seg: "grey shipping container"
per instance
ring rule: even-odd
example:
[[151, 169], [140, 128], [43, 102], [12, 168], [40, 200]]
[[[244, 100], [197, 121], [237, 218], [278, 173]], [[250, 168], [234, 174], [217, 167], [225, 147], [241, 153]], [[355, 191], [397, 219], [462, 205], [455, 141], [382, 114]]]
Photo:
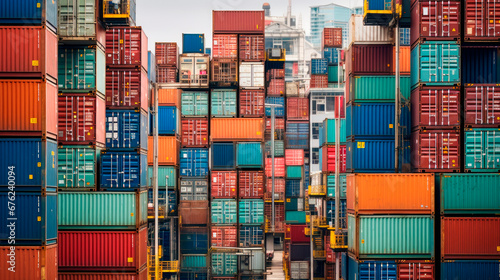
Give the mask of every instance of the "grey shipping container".
[[208, 200], [208, 179], [190, 178], [182, 178], [180, 181], [180, 200]]

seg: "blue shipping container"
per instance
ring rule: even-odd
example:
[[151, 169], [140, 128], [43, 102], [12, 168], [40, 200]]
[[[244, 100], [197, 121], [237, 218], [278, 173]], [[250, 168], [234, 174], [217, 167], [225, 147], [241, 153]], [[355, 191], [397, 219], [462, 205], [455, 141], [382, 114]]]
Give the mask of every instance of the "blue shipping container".
[[155, 54], [152, 53], [154, 52], [148, 51], [148, 70], [147, 68], [148, 75], [148, 79], [150, 83], [156, 83], [156, 63]]
[[0, 24], [5, 25], [42, 25], [47, 24], [51, 30], [57, 30], [58, 25], [57, 21], [58, 13], [58, 6], [57, 1], [53, 0], [2, 0], [0, 3]]
[[395, 261], [390, 261], [386, 260], [380, 261], [357, 261], [346, 254], [342, 254], [342, 265], [344, 269], [341, 270], [345, 280], [358, 280], [362, 279], [379, 280], [397, 280], [397, 265]]
[[[394, 150], [394, 140], [383, 140], [377, 139], [367, 140], [355, 139], [353, 140], [348, 140], [347, 144], [346, 167], [348, 172], [362, 173], [393, 172], [395, 168], [394, 163], [395, 159]], [[402, 152], [399, 157], [400, 161], [400, 171], [403, 164], [409, 164], [410, 160], [410, 145], [409, 141], [405, 141], [400, 147], [402, 148]]]
[[263, 168], [263, 150], [262, 143], [258, 142], [241, 142], [237, 144], [237, 168]]
[[286, 128], [285, 149], [300, 149], [309, 150], [309, 122], [286, 122]]
[[316, 75], [324, 75], [328, 73], [327, 70], [328, 62], [329, 61], [325, 58], [321, 59], [311, 59], [311, 74]]
[[125, 150], [138, 149], [147, 150], [148, 138], [147, 132], [148, 130], [148, 123], [147, 114], [143, 112], [139, 112], [132, 110], [106, 110], [106, 148], [116, 150]]
[[301, 181], [302, 180], [286, 180], [285, 187], [285, 195], [287, 198], [300, 197]]
[[[179, 121], [180, 123], [179, 109], [174, 106], [158, 106], [158, 135], [176, 135], [180, 134], [180, 126]], [[154, 120], [154, 116], [150, 113], [150, 134], [153, 135], [154, 126], [155, 124]]]
[[499, 51], [497, 47], [491, 48], [493, 47], [478, 48], [476, 47], [470, 48], [462, 47], [462, 80], [464, 84], [472, 83], [495, 84], [500, 82], [500, 72], [498, 68], [500, 65], [498, 62], [499, 56]]
[[391, 10], [392, 8], [392, 0], [372, 0], [368, 1], [365, 2], [368, 2], [368, 10], [372, 11], [375, 10], [382, 11], [387, 10]]
[[[275, 117], [284, 117], [285, 115], [285, 101], [284, 97], [266, 97], [265, 102], [265, 103], [270, 104], [275, 104], [283, 106], [275, 108]], [[266, 107], [265, 110], [265, 115], [268, 117], [272, 116], [271, 115], [271, 109], [270, 107]]]
[[9, 185], [9, 167], [14, 167], [13, 170], [15, 174], [15, 187], [33, 187], [34, 190], [40, 190], [40, 188], [54, 188], [53, 191], [57, 186], [57, 154], [58, 150], [56, 141], [50, 140], [43, 140], [35, 138], [0, 138], [0, 153], [1, 157], [0, 164], [0, 186], [4, 187]]
[[[39, 192], [24, 192], [16, 189], [15, 193], [11, 192], [0, 192], [0, 203], [2, 206], [0, 209], [0, 217], [2, 222], [2, 226], [0, 230], [0, 245], [38, 245], [55, 244], [57, 241], [57, 193], [47, 193], [43, 195]], [[9, 209], [12, 205], [16, 209]], [[15, 224], [12, 228], [8, 226]], [[15, 240], [14, 244], [9, 242]], [[8, 239], [13, 236], [15, 239]]]
[[199, 53], [203, 54], [205, 51], [205, 45], [204, 34], [184, 34], [183, 32], [182, 36], [183, 48], [183, 53]]
[[180, 154], [180, 176], [197, 177], [208, 176], [209, 172], [208, 149], [200, 149], [192, 148], [190, 149], [181, 149]]
[[309, 186], [310, 174], [310, 166], [309, 164], [305, 164], [304, 167], [304, 186]]
[[133, 152], [103, 151], [101, 155], [100, 182], [101, 188], [113, 190], [130, 190], [132, 191], [137, 189], [147, 187], [147, 155], [141, 153]]
[[323, 58], [327, 60], [329, 66], [330, 65], [338, 65], [339, 61], [339, 49], [337, 48], [324, 48], [323, 51]]
[[240, 247], [259, 246], [263, 244], [264, 234], [264, 233], [263, 229], [259, 226], [241, 226], [240, 228], [239, 241], [239, 245]]
[[207, 254], [209, 246], [209, 242], [208, 229], [206, 228], [187, 228], [180, 231], [180, 254]]
[[500, 264], [498, 260], [455, 260], [449, 261], [441, 262], [441, 280], [473, 280], [477, 279], [492, 280], [500, 280]]
[[424, 84], [428, 86], [451, 85], [460, 84], [460, 45], [455, 41], [428, 41], [418, 44], [411, 52], [411, 81], [412, 87], [418, 86], [420, 84]]
[[[328, 200], [327, 202], [326, 217], [327, 225], [328, 223], [331, 227], [335, 227], [335, 200]], [[346, 199], [341, 199], [340, 201], [339, 214], [340, 219], [339, 220], [340, 225], [338, 226], [343, 229], [347, 229]]]
[[205, 54], [207, 54], [211, 56], [211, 48], [205, 48]]
[[212, 169], [235, 169], [235, 150], [234, 143], [212, 143], [211, 147], [212, 151], [211, 158], [212, 156]]
[[[208, 273], [205, 272], [195, 271], [190, 272], [182, 271], [180, 273], [180, 279], [185, 280], [208, 280]], [[185, 267], [183, 267], [181, 268], [185, 269]]]

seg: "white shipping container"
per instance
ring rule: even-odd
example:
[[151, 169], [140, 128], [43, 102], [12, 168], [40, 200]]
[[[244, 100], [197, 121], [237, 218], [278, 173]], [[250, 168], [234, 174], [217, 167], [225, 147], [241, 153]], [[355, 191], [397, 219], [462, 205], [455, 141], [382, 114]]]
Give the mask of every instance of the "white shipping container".
[[239, 82], [239, 86], [242, 88], [260, 88], [264, 87], [265, 79], [264, 66], [264, 62], [242, 62], [239, 67], [239, 75], [240, 73]]
[[285, 92], [287, 97], [295, 97], [299, 96], [299, 82], [286, 82], [286, 90]]
[[393, 33], [388, 27], [378, 26], [365, 26], [363, 22], [363, 15], [352, 15], [349, 21], [350, 30], [349, 39], [349, 46], [354, 43], [359, 44], [386, 44], [393, 43]]
[[291, 262], [290, 263], [290, 275], [291, 279], [309, 279], [309, 262], [307, 261], [293, 261]]
[[317, 186], [321, 186], [322, 184], [322, 173], [320, 172], [315, 172], [311, 174], [310, 179], [311, 177], [310, 184], [312, 187]]
[[179, 82], [183, 84], [189, 84], [192, 86], [197, 85], [201, 87], [208, 87], [209, 81], [209, 67], [210, 59], [209, 55], [192, 53], [187, 54], [182, 54], [180, 57]]

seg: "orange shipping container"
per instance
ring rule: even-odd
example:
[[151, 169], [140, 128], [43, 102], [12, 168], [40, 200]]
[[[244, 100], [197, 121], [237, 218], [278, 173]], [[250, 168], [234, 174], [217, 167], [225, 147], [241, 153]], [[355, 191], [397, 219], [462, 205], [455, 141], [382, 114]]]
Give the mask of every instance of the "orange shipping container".
[[349, 213], [362, 214], [425, 214], [430, 215], [434, 214], [435, 207], [434, 202], [434, 174], [420, 174], [403, 173], [399, 174], [347, 174], [347, 210]]
[[[10, 250], [11, 246], [4, 246], [0, 247], [0, 279], [19, 280], [24, 280], [28, 279], [33, 280], [58, 280], [58, 270], [57, 245], [52, 245], [50, 246], [15, 246], [15, 250]], [[14, 266], [15, 272], [8, 270], [13, 264]], [[12, 253], [14, 257], [13, 263], [9, 263], [12, 259]]]
[[[177, 166], [179, 162], [180, 140], [173, 136], [158, 136], [158, 163], [161, 167], [161, 165], [170, 165]], [[153, 143], [154, 137], [149, 135], [148, 140], [148, 147], [150, 147], [148, 150], [148, 165], [153, 165]]]
[[[172, 89], [174, 88], [170, 89], [159, 89], [158, 92], [158, 102], [159, 106], [174, 106], [178, 108], [180, 108], [181, 102], [181, 96], [182, 90], [178, 89]], [[154, 104], [154, 92], [153, 90], [153, 94], [151, 102], [153, 106]]]
[[5, 136], [13, 136], [20, 137], [27, 136], [46, 137], [56, 139], [58, 130], [57, 123], [58, 116], [57, 97], [58, 86], [46, 80], [0, 80], [0, 135]]
[[212, 118], [211, 123], [210, 132], [212, 141], [264, 141], [264, 118]]
[[[399, 60], [400, 70], [400, 74], [403, 75], [410, 75], [411, 69], [411, 51], [410, 46], [400, 46]], [[396, 47], [393, 47], [393, 61], [392, 66], [393, 64], [393, 71], [391, 72], [395, 73], [396, 57]]]

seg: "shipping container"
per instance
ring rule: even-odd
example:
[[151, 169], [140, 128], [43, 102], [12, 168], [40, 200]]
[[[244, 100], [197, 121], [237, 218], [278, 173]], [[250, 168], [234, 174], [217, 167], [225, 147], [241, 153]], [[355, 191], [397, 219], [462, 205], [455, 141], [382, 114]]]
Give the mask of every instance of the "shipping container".
[[[158, 90], [158, 105], [161, 106], [175, 106], [175, 107], [180, 109], [181, 107], [181, 100], [182, 90], [175, 88], [161, 88], [159, 89]], [[153, 91], [152, 101], [151, 99], [152, 106], [154, 106], [154, 93]]]
[[[285, 230], [285, 209], [283, 204], [281, 203], [275, 203], [275, 223], [274, 232], [279, 233], [283, 233]], [[272, 204], [270, 203], [265, 203], [264, 207], [266, 223], [266, 227], [268, 228], [272, 228], [271, 224], [272, 218]], [[283, 191], [281, 192], [284, 192], [284, 188]]]
[[281, 68], [270, 68], [272, 69], [267, 69], [266, 74], [266, 80], [269, 81], [273, 79], [284, 79], [285, 77], [285, 69]]
[[464, 133], [465, 159], [465, 172], [487, 172], [489, 171], [494, 172], [500, 170], [500, 128], [467, 128]]
[[0, 103], [3, 107], [0, 111], [0, 135], [21, 137], [26, 136], [32, 136], [55, 139], [58, 133], [57, 120], [57, 85], [45, 80], [0, 80]]
[[238, 59], [238, 34], [213, 34], [213, 49], [212, 58], [227, 58]]
[[[395, 166], [394, 139], [390, 140], [382, 140], [378, 139], [372, 140], [356, 139], [347, 141], [347, 149], [346, 170], [350, 173], [379, 173], [394, 172]], [[408, 165], [410, 162], [410, 144], [408, 141], [404, 141], [404, 143], [400, 143], [399, 166], [399, 170], [404, 170], [409, 169]]]
[[415, 131], [412, 133], [411, 148], [412, 148], [411, 157], [412, 168], [421, 172], [458, 172], [461, 167], [460, 134], [458, 130], [438, 130], [434, 131], [425, 130], [421, 131]]
[[[236, 145], [236, 166], [239, 168], [263, 168], [263, 146], [261, 142], [238, 142]], [[214, 145], [216, 144], [211, 144]]]
[[461, 60], [459, 43], [454, 41], [428, 41], [415, 46], [411, 52], [411, 82], [412, 88], [419, 85], [436, 86], [447, 86], [460, 84], [461, 79], [460, 70]]
[[236, 200], [232, 199], [213, 199], [211, 202], [211, 224], [234, 224], [238, 223], [238, 217], [237, 219], [238, 213], [237, 204]]
[[74, 1], [68, 0], [59, 0], [57, 4], [59, 9], [58, 18], [58, 30], [59, 40], [70, 43], [89, 43], [94, 44], [103, 49], [106, 43], [106, 35], [104, 26], [103, 26], [99, 17], [101, 7], [99, 3], [93, 0]]
[[[410, 46], [411, 44], [411, 29], [409, 28], [400, 28], [400, 45], [403, 46]], [[405, 6], [406, 6], [404, 2], [403, 4]], [[408, 0], [405, 1], [408, 2]]]
[[234, 169], [236, 165], [236, 157], [237, 159], [235, 148], [236, 150], [235, 143], [213, 143], [211, 146], [212, 169]]
[[58, 280], [147, 280], [148, 274], [148, 269], [144, 267], [141, 271], [137, 272], [117, 273], [119, 272], [58, 272]]
[[212, 11], [213, 27], [213, 34], [226, 33], [256, 34], [264, 34], [265, 25], [264, 21], [265, 17], [264, 15], [264, 11]]
[[286, 108], [286, 114], [287, 120], [309, 120], [309, 99], [307, 98], [290, 97], [285, 100], [287, 101]]
[[285, 201], [285, 211], [304, 211], [304, 207], [305, 201], [304, 203], [304, 198], [289, 198], [287, 197]]
[[211, 78], [210, 82], [215, 84], [219, 86], [235, 86], [238, 82], [238, 59], [220, 58], [214, 58], [211, 62]]
[[[138, 149], [147, 150], [148, 146], [148, 117], [146, 113], [142, 111], [126, 110], [108, 110], [106, 112], [106, 148], [109, 150], [125, 150], [129, 151], [133, 149]], [[165, 133], [165, 130], [160, 130], [158, 131]], [[161, 108], [159, 114], [163, 114]], [[164, 122], [164, 117], [160, 121]], [[160, 128], [164, 128], [161, 125]]]
[[289, 258], [291, 262], [298, 261], [306, 261], [304, 260], [310, 261], [310, 244], [290, 244], [289, 257]]
[[234, 253], [211, 253], [211, 274], [214, 276], [232, 276], [237, 275], [238, 271], [238, 256]]
[[498, 260], [446, 260], [441, 263], [440, 269], [441, 273], [440, 278], [442, 280], [469, 279], [489, 279], [496, 280], [500, 279], [500, 268]]
[[211, 117], [237, 117], [237, 94], [236, 90], [232, 89], [212, 89], [211, 92]]
[[481, 47], [477, 46], [467, 47], [463, 46], [461, 50], [462, 52], [462, 82], [467, 85], [476, 83], [479, 84], [496, 84], [500, 82], [500, 74], [498, 61], [499, 55], [499, 46], [489, 46]]
[[211, 171], [211, 198], [236, 198], [238, 191], [237, 171]]
[[238, 47], [239, 59], [241, 61], [265, 61], [265, 40], [264, 35], [248, 35], [240, 34], [239, 37], [239, 49]]
[[179, 74], [179, 82], [193, 87], [208, 87], [209, 83], [210, 56], [201, 54], [182, 54], [179, 59], [180, 63]]
[[210, 235], [208, 227], [185, 227], [180, 230], [180, 253], [184, 255], [187, 254], [207, 254], [209, 247], [209, 237]]
[[147, 228], [145, 227], [136, 231], [59, 231], [58, 263], [60, 271], [77, 271], [86, 270], [109, 271], [139, 271], [147, 262]]
[[302, 211], [287, 211], [285, 214], [285, 222], [288, 224], [305, 224], [306, 222], [306, 212]]
[[261, 118], [211, 118], [210, 123], [210, 133], [211, 141], [263, 141], [264, 137], [264, 120]]
[[[274, 156], [277, 157], [281, 157], [285, 156], [284, 149], [284, 141], [282, 140], [275, 140], [274, 143]], [[272, 148], [271, 140], [267, 140], [265, 144], [265, 149], [266, 157], [271, 157], [271, 146]]]
[[500, 38], [500, 25], [496, 19], [497, 19], [500, 14], [499, 9], [499, 3], [492, 1], [483, 1], [465, 0], [465, 10], [464, 8], [465, 18], [464, 20], [465, 24], [464, 31], [465, 31], [464, 38], [467, 41], [498, 41]]
[[464, 88], [464, 97], [465, 95], [464, 104], [464, 124], [469, 127], [472, 126], [476, 127], [487, 126], [496, 127], [500, 125], [500, 88], [495, 84], [482, 84], [480, 85], [466, 85]]
[[435, 203], [434, 199], [435, 189], [434, 173], [426, 174], [398, 173], [399, 174], [347, 174], [347, 211], [356, 215], [387, 214], [418, 214], [433, 215], [435, 212]]
[[182, 112], [182, 117], [207, 117], [209, 112], [209, 96], [208, 92], [204, 91], [183, 91], [181, 96]]
[[239, 199], [238, 224], [264, 224], [264, 201], [261, 199]]
[[286, 133], [285, 148], [290, 149], [300, 149], [309, 150], [309, 122], [296, 122], [286, 121]]
[[[411, 50], [410, 46], [400, 46], [399, 53], [399, 66], [400, 74], [403, 75], [410, 75], [411, 69]], [[396, 60], [398, 57], [396, 54], [396, 48], [394, 45], [393, 50], [393, 59], [392, 66], [393, 68], [391, 72], [395, 75], [396, 69]]]
[[[157, 115], [158, 119], [158, 135], [180, 135], [180, 122], [181, 121], [180, 114], [180, 110], [173, 106], [158, 106], [158, 111]], [[150, 135], [154, 135], [154, 131], [155, 123], [154, 114], [150, 114], [150, 122], [149, 129]]]
[[[49, 246], [4, 246], [0, 247], [0, 276], [2, 279], [17, 280], [23, 280], [27, 279], [34, 280], [53, 280], [62, 279], [58, 275], [58, 245], [51, 245]], [[11, 262], [13, 257], [15, 261]], [[13, 269], [16, 272], [12, 272]]]
[[156, 57], [155, 64], [159, 66], [177, 66], [178, 64], [178, 54], [179, 50], [176, 42], [156, 42], [155, 45], [155, 55]]
[[45, 25], [54, 31], [56, 31], [58, 26], [58, 6], [56, 1], [44, 0], [43, 1], [37, 0], [28, 0], [24, 1], [17, 1], [12, 3], [8, 1], [1, 4], [0, 9], [0, 25]]
[[[285, 98], [283, 97], [272, 97], [268, 96], [267, 98], [266, 96], [265, 103], [268, 104], [274, 104], [279, 106], [274, 108], [274, 112], [275, 110], [275, 117], [282, 118], [280, 117], [285, 117]], [[265, 109], [265, 113], [266, 117], [271, 117], [272, 112], [271, 111], [271, 107], [266, 107]]]
[[310, 279], [310, 262], [306, 261], [294, 261], [290, 262], [290, 279], [295, 280], [299, 280]]
[[239, 171], [238, 182], [239, 194], [239, 198], [263, 198], [264, 194], [264, 173], [261, 171]]
[[[343, 70], [341, 67], [337, 66], [328, 66], [328, 71], [327, 69], [328, 75], [328, 80], [329, 86], [333, 83], [343, 83]], [[341, 73], [339, 75], [339, 69]]]
[[370, 279], [377, 280], [392, 280], [397, 279], [397, 265], [395, 261], [387, 260], [356, 260], [351, 256], [349, 256], [345, 252], [342, 256], [342, 271], [343, 279], [346, 280]]
[[285, 94], [285, 80], [282, 78], [270, 78], [272, 79], [268, 79], [267, 88], [267, 96], [281, 96]]
[[[177, 216], [177, 193], [173, 190], [169, 190], [167, 193], [167, 188], [159, 186], [158, 195], [158, 204], [159, 218], [162, 219], [166, 216]], [[147, 215], [149, 219], [154, 219], [154, 195], [153, 188], [148, 188], [147, 212], [148, 211]], [[160, 239], [163, 238], [161, 234], [165, 232], [162, 228], [160, 228]], [[169, 250], [169, 248], [164, 246], [162, 250]]]
[[286, 82], [285, 85], [285, 91], [286, 97], [298, 97], [299, 95], [300, 89], [299, 91], [300, 83], [298, 82]]
[[208, 201], [208, 193], [209, 189], [208, 184], [208, 180], [204, 178], [180, 178], [180, 200], [186, 200], [190, 201], [199, 200], [204, 200]]
[[339, 55], [340, 49], [338, 48], [326, 48], [326, 46], [323, 50], [323, 58], [327, 60], [328, 65], [338, 65], [339, 63]]
[[290, 166], [300, 166], [304, 165], [304, 150], [300, 149], [286, 149], [285, 152], [285, 165]]
[[[177, 170], [172, 166], [159, 166], [158, 169], [158, 186], [161, 188], [175, 189], [175, 188], [177, 184]], [[153, 185], [153, 167], [149, 165], [148, 170], [148, 187], [152, 187]]]
[[212, 227], [211, 228], [211, 246], [218, 247], [237, 247], [238, 245], [237, 234], [238, 236], [237, 226], [214, 226]]
[[91, 47], [69, 46], [59, 46], [58, 53], [58, 81], [59, 90], [72, 93], [77, 92], [84, 92], [82, 93], [95, 92], [104, 95], [106, 90], [106, 59], [104, 51], [99, 48]]
[[471, 217], [441, 217], [441, 258], [453, 260], [460, 259], [494, 259], [498, 260], [500, 256], [500, 252], [497, 245], [500, 244], [500, 218], [496, 217], [487, 218]]
[[182, 36], [182, 46], [183, 54], [192, 53], [198, 53], [203, 54], [205, 51], [205, 38], [204, 34], [189, 34], [183, 33]]
[[260, 117], [264, 116], [265, 106], [264, 107], [265, 99], [265, 94], [264, 90], [257, 89], [255, 90], [248, 90], [240, 89], [239, 94], [239, 117]]
[[106, 74], [106, 104], [108, 107], [122, 109], [128, 108], [129, 109], [134, 109], [141, 108], [146, 111], [148, 110], [148, 89], [149, 91], [148, 75], [145, 70], [131, 69], [107, 69]]
[[305, 235], [305, 229], [309, 226], [307, 225], [290, 225], [290, 240], [292, 244], [295, 243], [309, 243], [310, 241], [310, 237]]
[[327, 48], [342, 48], [342, 36], [343, 38], [342, 32], [342, 28], [333, 28], [325, 27], [322, 32], [322, 39], [321, 46], [322, 44], [322, 49]]
[[142, 68], [147, 72], [148, 60], [147, 56], [148, 50], [148, 39], [141, 26], [126, 26], [118, 27], [114, 26], [107, 29], [106, 34], [106, 67], [117, 67], [138, 68]]
[[[281, 157], [278, 157], [274, 158], [274, 176], [277, 177], [284, 178], [285, 176], [285, 159]], [[266, 177], [272, 177], [272, 164], [273, 162], [271, 158], [266, 158], [265, 161], [265, 171]]]
[[181, 129], [181, 143], [182, 147], [208, 147], [208, 130], [209, 120], [202, 118], [183, 118], [181, 122], [182, 122]]
[[328, 88], [328, 75], [311, 75], [310, 86], [310, 88]]
[[64, 190], [69, 190], [81, 188], [89, 188], [95, 190], [98, 186], [98, 177], [97, 173], [99, 160], [101, 149], [93, 146], [79, 146], [69, 145], [67, 146], [59, 146], [57, 156], [57, 167], [58, 165], [57, 175], [58, 187]]
[[[185, 271], [187, 270], [189, 274], [188, 277], [193, 277], [191, 278], [181, 278], [184, 279], [203, 279], [207, 280], [208, 279], [207, 274], [203, 272], [206, 268], [208, 266], [207, 261], [207, 255], [205, 254], [203, 255], [181, 255], [180, 262], [181, 270]], [[198, 278], [198, 274], [200, 274], [199, 276]]]
[[[179, 165], [179, 157], [180, 141], [174, 136], [158, 136], [158, 165], [171, 165], [175, 166]], [[153, 165], [154, 161], [153, 153], [153, 149], [149, 149], [147, 159], [148, 165]], [[154, 144], [154, 137], [149, 135], [148, 140], [148, 146], [153, 148]]]
[[418, 42], [423, 42], [427, 40], [459, 40], [461, 35], [461, 1], [437, 1], [433, 2], [423, 1], [415, 1], [416, 4], [411, 7], [411, 44], [413, 45]]
[[204, 177], [209, 175], [209, 149], [191, 148], [186, 149], [180, 149], [180, 169], [179, 173], [181, 177]]
[[[319, 130], [319, 144], [320, 146], [327, 145], [335, 145], [336, 139], [336, 134], [335, 136], [336, 130], [335, 124], [336, 120], [334, 119], [325, 119], [323, 122], [322, 126]], [[346, 143], [346, 119], [344, 118], [345, 119], [340, 119], [340, 132], [339, 137], [340, 143]]]
[[449, 87], [445, 88], [441, 87], [420, 87], [413, 90], [411, 95], [412, 113], [412, 128], [419, 128], [426, 129], [430, 128], [435, 129], [458, 128], [460, 127], [461, 110], [460, 109], [461, 100], [460, 89], [456, 87]]
[[107, 190], [125, 190], [132, 191], [143, 188], [147, 186], [147, 155], [142, 153], [134, 152], [102, 151], [101, 155], [100, 174], [100, 188]]
[[435, 266], [433, 262], [427, 260], [423, 261], [409, 260], [405, 260], [403, 261], [399, 261], [397, 267], [398, 265], [398, 278], [396, 279], [405, 280], [419, 279], [424, 280], [434, 280], [436, 277]]
[[302, 166], [286, 166], [286, 179], [299, 179], [303, 178], [303, 173]]
[[311, 74], [314, 75], [323, 75], [327, 74], [327, 69], [328, 63], [329, 61], [325, 58], [313, 58], [315, 59], [311, 59]]
[[[178, 71], [176, 67], [174, 66], [159, 66], [158, 64], [156, 72], [156, 82], [161, 84], [162, 83], [176, 83], [178, 80]], [[191, 75], [195, 76], [193, 75], [195, 74], [189, 74], [189, 78], [186, 73], [184, 82], [185, 83], [191, 79]], [[181, 64], [184, 65], [186, 64]]]
[[[396, 215], [386, 216], [366, 215], [368, 216], [355, 216], [348, 213], [348, 251], [353, 254], [359, 259], [374, 258], [397, 259], [434, 259], [434, 216], [425, 215], [413, 216], [409, 215], [401, 216]], [[409, 233], [412, 237], [408, 238]]]
[[0, 162], [0, 169], [5, 171], [0, 174], [0, 186], [8, 186], [12, 185], [12, 179], [7, 172], [12, 170], [15, 174], [15, 186], [30, 187], [37, 189], [35, 190], [56, 188], [58, 184], [57, 175], [57, 162], [58, 156], [57, 143], [52, 140], [43, 140], [35, 138], [0, 138], [0, 152], [2, 159]]
[[239, 87], [244, 89], [255, 88], [263, 88], [265, 84], [264, 66], [264, 62], [241, 62], [239, 65]]
[[302, 182], [300, 179], [287, 179], [285, 182], [285, 196], [288, 198], [294, 198], [303, 197]]
[[[320, 159], [320, 166], [321, 170], [325, 173], [335, 173], [336, 169], [336, 149], [335, 145], [325, 145], [320, 148], [320, 153], [319, 157]], [[340, 163], [339, 172], [344, 174], [346, 171], [346, 145], [340, 145], [340, 150], [339, 159]]]
[[[349, 79], [350, 84], [347, 92], [347, 102], [355, 102], [359, 103], [366, 102], [394, 102], [395, 98], [395, 76], [385, 76], [351, 76]], [[402, 75], [400, 78], [400, 86], [401, 96], [407, 99], [410, 99], [410, 93], [411, 85], [410, 76], [406, 76]]]
[[394, 36], [392, 31], [386, 26], [368, 26], [364, 25], [363, 20], [363, 15], [352, 15], [349, 20], [349, 39], [348, 46], [353, 43], [358, 44], [392, 44], [394, 39], [393, 38]]
[[239, 246], [242, 247], [249, 247], [262, 246], [264, 243], [264, 233], [263, 229], [259, 226], [241, 226], [239, 230]]
[[[326, 202], [326, 221], [328, 225], [329, 228], [336, 228], [335, 221], [335, 214], [336, 200], [329, 200], [327, 201]], [[347, 229], [347, 203], [345, 199], [341, 199], [343, 200], [339, 200], [339, 228], [343, 229]]]
[[209, 224], [209, 219], [210, 215], [209, 204], [208, 200], [204, 201], [184, 201], [180, 200], [178, 208], [179, 214], [179, 220], [180, 226], [205, 225]]
[[360, 44], [362, 45], [351, 45], [346, 54], [346, 75], [390, 75], [393, 70], [393, 46], [386, 44], [370, 44], [366, 45]]

